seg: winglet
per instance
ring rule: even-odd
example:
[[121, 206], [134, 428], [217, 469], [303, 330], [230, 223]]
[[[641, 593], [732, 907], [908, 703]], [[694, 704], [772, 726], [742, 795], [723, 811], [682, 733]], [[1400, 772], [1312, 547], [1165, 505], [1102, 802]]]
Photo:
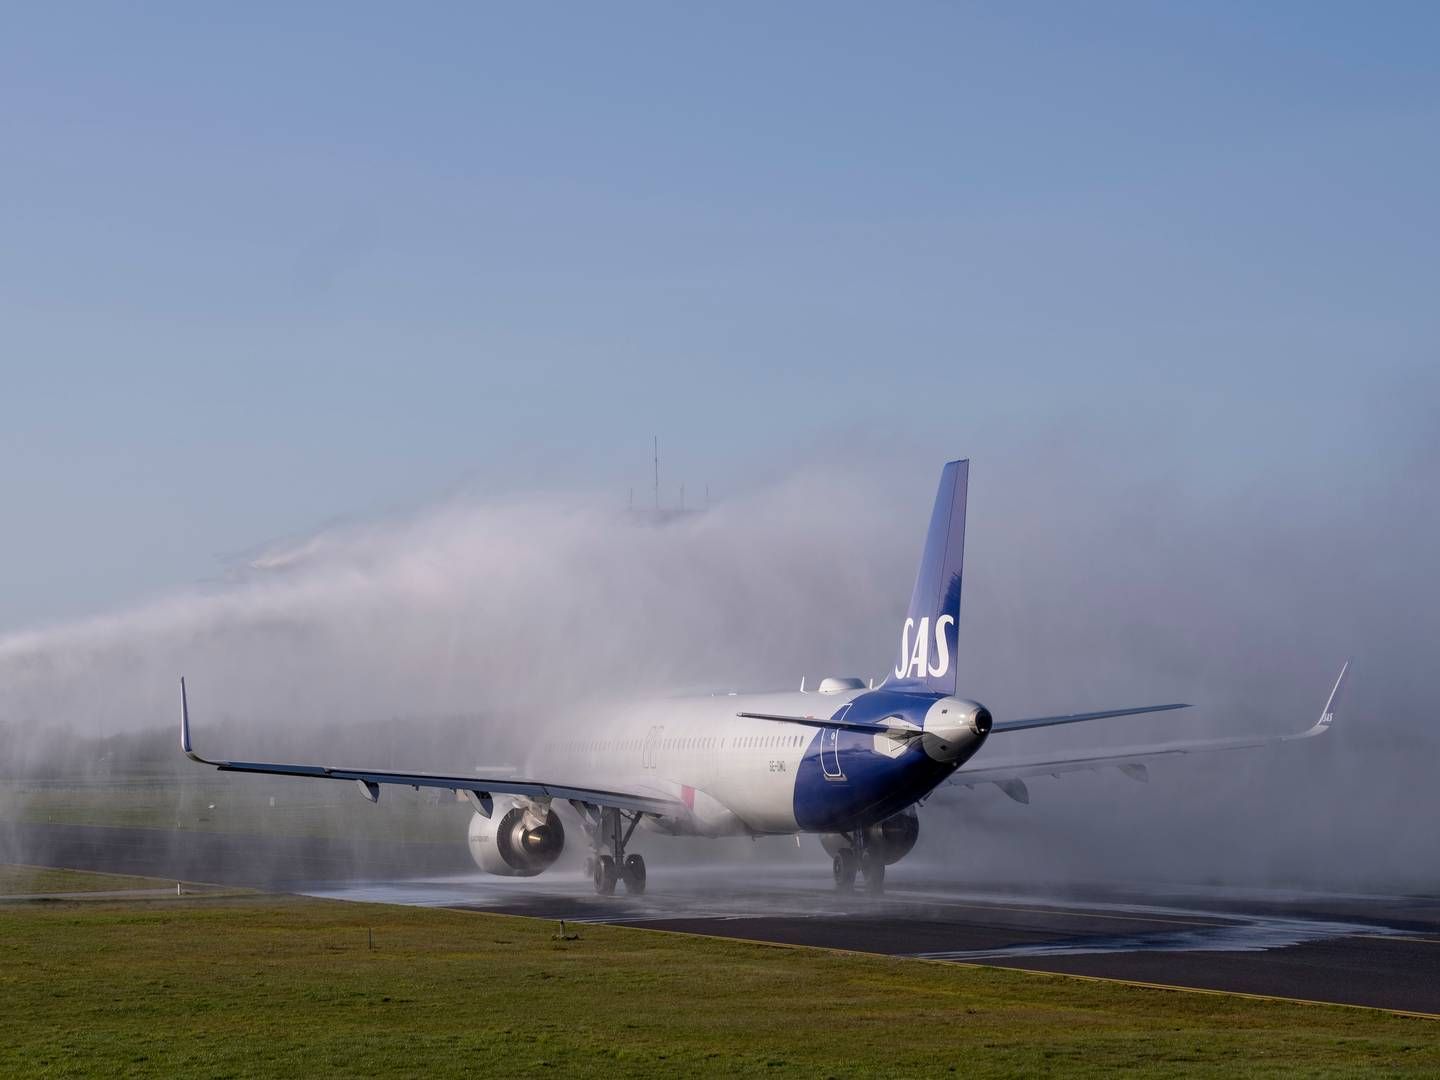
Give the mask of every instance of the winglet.
[[1334, 719], [1334, 710], [1347, 677], [1351, 661], [1347, 659], [1343, 665], [1324, 706], [1320, 717], [1307, 734], [1321, 734], [1329, 729]]
[[191, 739], [187, 696], [185, 680], [182, 676], [180, 680], [181, 696], [182, 700], [180, 741], [182, 751], [190, 758], [199, 763], [208, 765], [213, 763], [201, 757], [193, 751]]

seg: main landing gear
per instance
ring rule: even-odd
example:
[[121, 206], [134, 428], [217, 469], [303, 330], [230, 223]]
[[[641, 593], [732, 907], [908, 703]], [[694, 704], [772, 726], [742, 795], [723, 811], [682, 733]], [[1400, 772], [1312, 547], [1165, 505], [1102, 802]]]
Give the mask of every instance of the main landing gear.
[[883, 893], [886, 866], [883, 854], [877, 844], [871, 842], [865, 832], [861, 830], [847, 835], [852, 846], [840, 849], [834, 857], [832, 870], [837, 891], [849, 892], [854, 889], [857, 873], [863, 878], [866, 892], [874, 894]]
[[593, 880], [596, 893], [603, 896], [613, 895], [618, 883], [623, 883], [626, 892], [632, 895], [644, 894], [646, 884], [646, 866], [642, 856], [634, 853], [626, 855], [625, 849], [640, 820], [640, 813], [627, 814], [615, 808], [603, 808], [591, 832], [593, 852], [587, 859], [586, 867]]

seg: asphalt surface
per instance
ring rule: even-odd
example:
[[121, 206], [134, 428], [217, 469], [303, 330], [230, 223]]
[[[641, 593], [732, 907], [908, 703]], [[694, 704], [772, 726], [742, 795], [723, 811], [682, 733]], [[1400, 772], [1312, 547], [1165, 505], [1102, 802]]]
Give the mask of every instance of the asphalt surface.
[[423, 845], [51, 825], [0, 826], [0, 860], [284, 890], [338, 899], [450, 907], [581, 922], [600, 922], [736, 938], [1047, 971], [1174, 986], [1323, 1001], [1440, 1015], [1440, 896], [1384, 896], [1229, 890], [1175, 885], [985, 887], [930, 876], [920, 865], [894, 867], [886, 895], [836, 894], [823, 865], [651, 866], [649, 891], [642, 897], [597, 898], [581, 873], [556, 871], [533, 879], [498, 879], [476, 873], [462, 845]]

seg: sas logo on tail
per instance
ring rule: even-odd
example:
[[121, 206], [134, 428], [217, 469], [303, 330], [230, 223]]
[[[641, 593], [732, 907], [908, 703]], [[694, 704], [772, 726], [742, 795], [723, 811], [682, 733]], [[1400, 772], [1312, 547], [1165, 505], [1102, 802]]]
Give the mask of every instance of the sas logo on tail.
[[[900, 655], [901, 659], [895, 670], [896, 678], [919, 678], [944, 676], [948, 671], [950, 664], [949, 649], [946, 628], [955, 626], [956, 619], [949, 614], [940, 616], [935, 620], [933, 638], [937, 662], [930, 663], [930, 617], [922, 617], [917, 624], [913, 618], [907, 618], [903, 626]], [[915, 634], [913, 647], [911, 643], [912, 630]]]

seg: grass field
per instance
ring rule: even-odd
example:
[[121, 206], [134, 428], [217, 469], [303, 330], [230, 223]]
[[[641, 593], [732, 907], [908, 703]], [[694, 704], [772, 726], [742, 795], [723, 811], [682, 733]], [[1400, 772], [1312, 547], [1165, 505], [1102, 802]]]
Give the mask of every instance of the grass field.
[[579, 941], [556, 940], [554, 924], [494, 915], [260, 896], [125, 904], [106, 901], [0, 905], [0, 1076], [603, 1075], [923, 1076], [1108, 1075], [1123, 1069], [1151, 1076], [1440, 1076], [1440, 1023], [1374, 1012], [1152, 990], [1021, 973], [733, 942], [611, 927], [579, 926]]
[[0, 865], [0, 896], [35, 894], [73, 893], [134, 889], [174, 888], [175, 882], [148, 878], [26, 866]]
[[463, 843], [472, 809], [434, 792], [417, 793], [403, 788], [388, 790], [382, 804], [372, 807], [357, 796], [352, 785], [317, 785], [312, 781], [257, 783], [253, 778], [226, 776], [216, 782], [206, 773], [206, 783], [180, 783], [164, 779], [77, 784], [11, 784], [0, 806], [0, 821], [171, 829], [205, 832], [258, 833], [273, 836], [349, 837], [362, 836], [401, 842]]

